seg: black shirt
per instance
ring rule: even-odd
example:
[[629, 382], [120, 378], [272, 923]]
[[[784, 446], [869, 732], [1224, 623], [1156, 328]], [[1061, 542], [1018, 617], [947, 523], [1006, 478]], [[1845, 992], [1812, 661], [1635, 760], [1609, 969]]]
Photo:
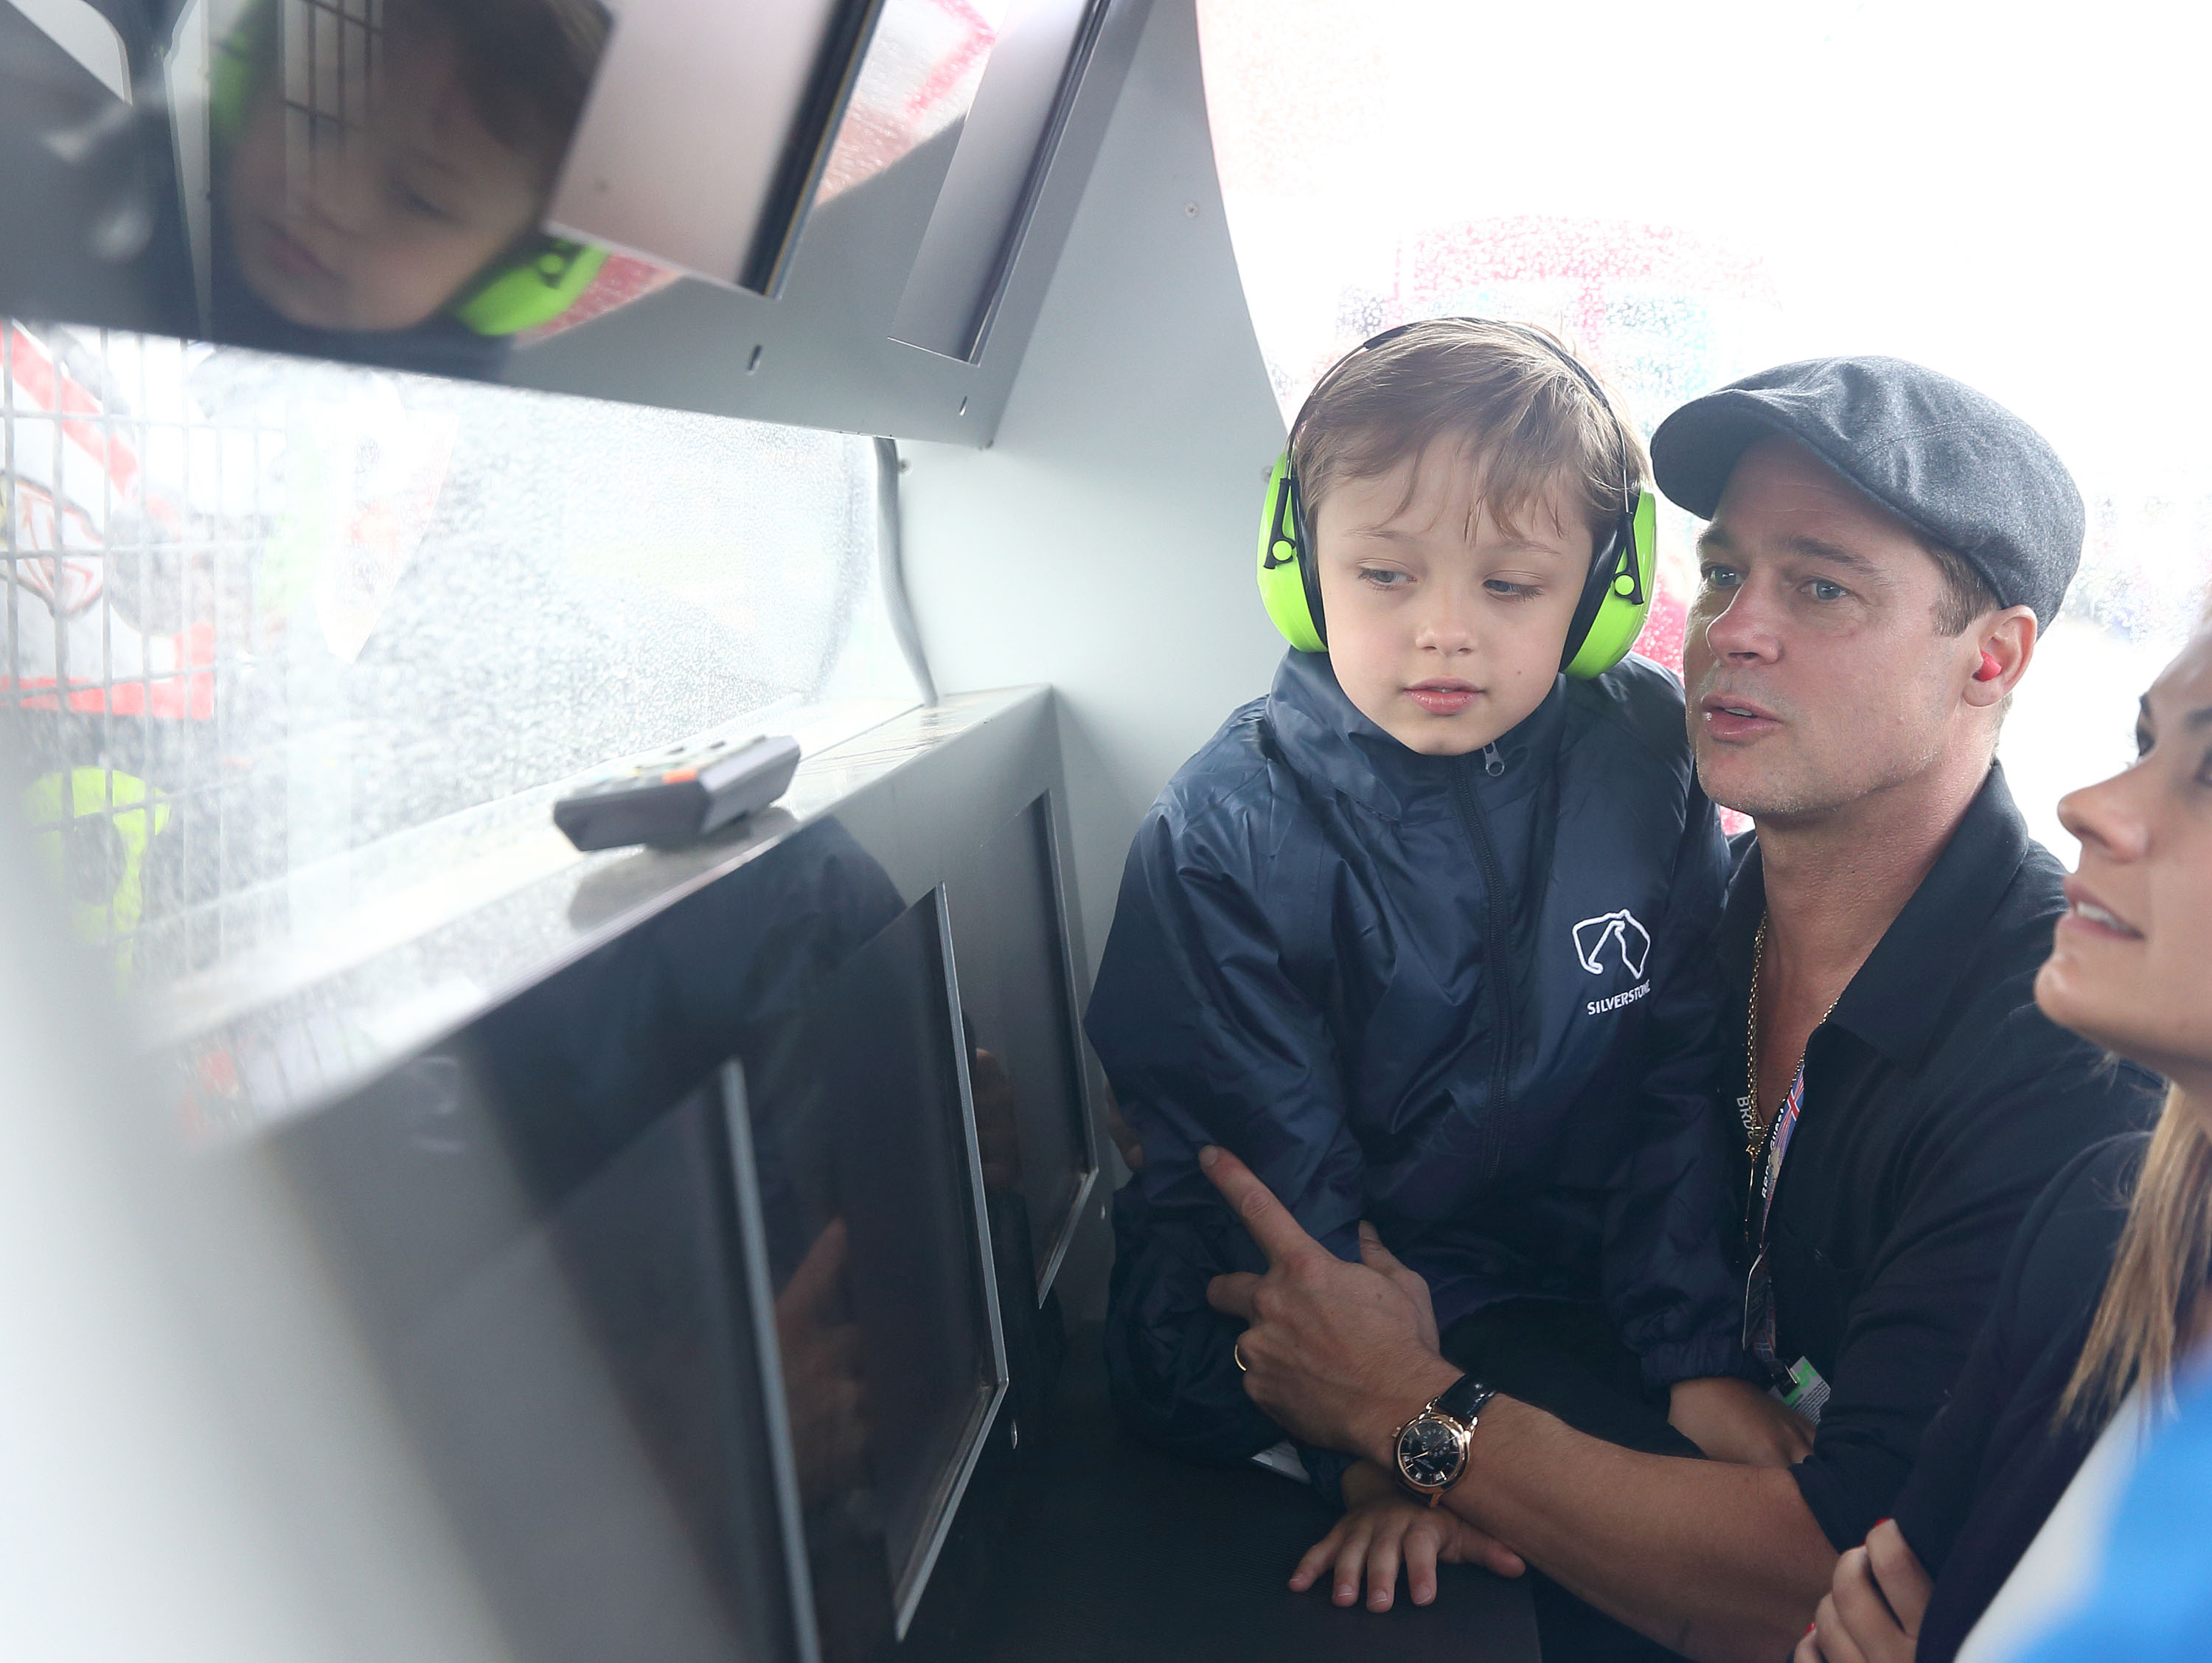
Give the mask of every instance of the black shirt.
[[2102, 1421], [2058, 1420], [2058, 1405], [2081, 1353], [2111, 1264], [2146, 1138], [2130, 1135], [2100, 1144], [2071, 1162], [2032, 1211], [2009, 1257], [1995, 1304], [1946, 1406], [1929, 1426], [1920, 1455], [1896, 1507], [1899, 1528], [1936, 1581], [1917, 1643], [1916, 1663], [1949, 1663], [2045, 1523], [2100, 1432]]
[[[1996, 766], [1952, 838], [1808, 1045], [1803, 1112], [1777, 1188], [1769, 1240], [1780, 1361], [1807, 1358], [1832, 1387], [1812, 1453], [1793, 1470], [1808, 1508], [1838, 1551], [1857, 1544], [1892, 1505], [1992, 1302], [2012, 1240], [2032, 1205], [2062, 1168], [2089, 1145], [2149, 1124], [2160, 1100], [2156, 1080], [2049, 1021], [2034, 1006], [2031, 990], [2064, 905], [2060, 864], [2032, 840]], [[1765, 906], [1755, 833], [1739, 840], [1737, 869], [1716, 942], [1738, 1033], [1743, 1031], [1755, 938]], [[1732, 1146], [1737, 1194], [1748, 1196], [1749, 1163], [1740, 1138]]]

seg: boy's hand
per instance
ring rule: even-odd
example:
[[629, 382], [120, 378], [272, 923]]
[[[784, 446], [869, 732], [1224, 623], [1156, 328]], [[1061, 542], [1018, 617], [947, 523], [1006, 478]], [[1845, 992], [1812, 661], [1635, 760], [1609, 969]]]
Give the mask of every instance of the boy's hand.
[[1109, 1087], [1107, 1093], [1106, 1113], [1106, 1130], [1131, 1173], [1141, 1171], [1146, 1163], [1141, 1139], [1122, 1115]]
[[1671, 1389], [1668, 1422], [1712, 1459], [1742, 1465], [1787, 1467], [1806, 1458], [1813, 1446], [1813, 1427], [1804, 1417], [1752, 1383], [1729, 1376], [1679, 1381]]
[[1820, 1601], [1814, 1623], [1793, 1653], [1793, 1663], [1912, 1663], [1920, 1628], [1932, 1588], [1930, 1578], [1893, 1520], [1877, 1523], [1863, 1546], [1844, 1554], [1837, 1562], [1830, 1593]]
[[1444, 1508], [1432, 1508], [1402, 1495], [1379, 1468], [1364, 1462], [1346, 1473], [1343, 1485], [1349, 1509], [1328, 1536], [1306, 1552], [1290, 1581], [1290, 1587], [1300, 1593], [1313, 1586], [1334, 1565], [1333, 1600], [1340, 1607], [1355, 1604], [1364, 1576], [1369, 1610], [1380, 1612], [1391, 1607], [1401, 1561], [1413, 1603], [1425, 1606], [1436, 1599], [1437, 1563], [1476, 1563], [1504, 1576], [1519, 1576], [1526, 1568], [1520, 1556]]

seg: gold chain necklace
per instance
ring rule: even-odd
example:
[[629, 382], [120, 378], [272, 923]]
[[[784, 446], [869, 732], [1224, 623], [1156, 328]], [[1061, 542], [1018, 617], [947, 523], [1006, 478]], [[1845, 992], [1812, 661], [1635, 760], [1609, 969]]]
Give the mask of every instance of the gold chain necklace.
[[[1759, 984], [1770, 915], [1763, 913], [1756, 939], [1747, 1009], [1746, 1035], [1747, 1092], [1739, 1100], [1739, 1113], [1746, 1136], [1747, 1156], [1755, 1167], [1769, 1127], [1759, 1118], [1758, 1026], [1759, 1002]], [[1840, 995], [1828, 1005], [1815, 1029], [1826, 1021], [1840, 1002]]]

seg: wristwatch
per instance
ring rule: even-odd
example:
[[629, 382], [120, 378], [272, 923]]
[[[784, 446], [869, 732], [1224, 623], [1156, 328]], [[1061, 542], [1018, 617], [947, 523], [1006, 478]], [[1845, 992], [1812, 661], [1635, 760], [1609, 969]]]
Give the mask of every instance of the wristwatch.
[[1496, 1392], [1470, 1375], [1464, 1375], [1399, 1428], [1395, 1441], [1395, 1464], [1400, 1481], [1434, 1508], [1466, 1471], [1471, 1439], [1481, 1412]]

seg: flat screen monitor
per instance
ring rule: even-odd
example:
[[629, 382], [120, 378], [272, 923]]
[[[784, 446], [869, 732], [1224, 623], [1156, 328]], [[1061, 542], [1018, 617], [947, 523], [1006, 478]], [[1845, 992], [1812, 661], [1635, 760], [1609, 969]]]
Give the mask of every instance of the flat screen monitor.
[[981, 354], [1002, 290], [1107, 7], [1102, 0], [1022, 0], [1009, 7], [903, 289], [891, 331], [896, 339], [949, 357], [971, 361]]
[[[503, 1237], [458, 1283], [441, 1287], [397, 1349], [395, 1384], [430, 1471], [517, 1655], [535, 1663], [591, 1663], [612, 1656], [648, 1656], [674, 1663], [812, 1663], [818, 1657], [799, 1504], [775, 1347], [775, 1313], [756, 1256], [746, 1253], [726, 1100], [742, 1100], [742, 1070], [736, 1069], [663, 1114], [547, 1210], [502, 1220], [498, 1187], [455, 1175], [477, 1191], [448, 1211], [415, 1182], [422, 1229], [466, 1229]], [[468, 1082], [446, 1059], [428, 1059], [406, 1083], [419, 1121], [459, 1159], [484, 1141], [465, 1100]], [[436, 1072], [447, 1071], [452, 1114], [422, 1114], [439, 1100]]]
[[750, 1169], [739, 1181], [740, 1205], [754, 1217], [766, 1269], [822, 1650], [832, 1660], [874, 1655], [884, 1629], [903, 1636], [1007, 1385], [976, 1137], [967, 1105], [966, 1058], [955, 1011], [941, 888], [908, 910], [842, 965], [768, 1048], [766, 1068], [748, 1071], [742, 1135], [732, 1142]]
[[291, 1181], [514, 1656], [534, 1663], [648, 1656], [659, 1663], [882, 1663], [906, 1633], [1010, 1380], [941, 889], [910, 905], [860, 846], [824, 821], [475, 1020], [449, 1040], [271, 1135], [272, 1149]]
[[1048, 796], [1041, 795], [999, 828], [985, 844], [970, 876], [953, 881], [948, 893], [960, 1001], [970, 1049], [969, 1062], [987, 1189], [1020, 1199], [1039, 1300], [1048, 1291], [1096, 1175], [1095, 1148], [1083, 1092], [1082, 1063]]

